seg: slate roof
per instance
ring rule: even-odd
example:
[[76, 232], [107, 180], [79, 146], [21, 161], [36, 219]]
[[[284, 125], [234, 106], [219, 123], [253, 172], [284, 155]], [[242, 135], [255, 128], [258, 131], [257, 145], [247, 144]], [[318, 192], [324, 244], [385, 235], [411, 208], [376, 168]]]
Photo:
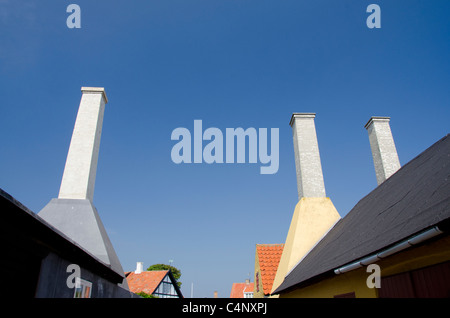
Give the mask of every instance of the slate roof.
[[437, 225], [448, 230], [450, 214], [450, 136], [448, 134], [401, 168], [394, 174], [357, 203], [354, 208], [331, 229], [328, 233], [314, 248], [286, 277], [284, 281], [274, 293], [275, 294], [305, 285], [328, 275], [334, 275], [332, 270], [374, 253], [417, 233]]
[[280, 259], [284, 248], [284, 244], [256, 244], [256, 250], [258, 257], [260, 270], [260, 274], [263, 287], [263, 291], [265, 295], [270, 294], [275, 276], [277, 271]]

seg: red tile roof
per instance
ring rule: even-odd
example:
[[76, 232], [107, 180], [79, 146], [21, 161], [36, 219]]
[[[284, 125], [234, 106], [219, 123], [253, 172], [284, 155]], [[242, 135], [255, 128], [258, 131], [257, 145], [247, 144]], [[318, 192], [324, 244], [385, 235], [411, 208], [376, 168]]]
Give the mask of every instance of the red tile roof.
[[254, 282], [250, 282], [248, 283], [233, 283], [231, 291], [230, 298], [244, 298], [244, 293], [253, 293]]
[[145, 293], [151, 295], [155, 290], [167, 274], [169, 270], [165, 270], [161, 271], [144, 271], [136, 275], [135, 272], [131, 272], [126, 276], [130, 291], [134, 293], [144, 292]]
[[277, 271], [280, 259], [284, 248], [284, 244], [257, 244], [256, 247], [259, 263], [260, 273], [263, 287], [264, 295], [270, 294], [275, 276]]

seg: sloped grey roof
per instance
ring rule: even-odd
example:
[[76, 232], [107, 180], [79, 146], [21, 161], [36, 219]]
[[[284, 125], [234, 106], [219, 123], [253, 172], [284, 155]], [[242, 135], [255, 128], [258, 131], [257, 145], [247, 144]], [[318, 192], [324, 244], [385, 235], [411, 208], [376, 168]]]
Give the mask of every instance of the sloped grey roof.
[[120, 284], [124, 278], [124, 272], [119, 273], [108, 264], [103, 262], [63, 233], [54, 227], [29, 209], [9, 194], [0, 188], [0, 211], [2, 211], [2, 224], [4, 225], [1, 238], [6, 245], [14, 243], [13, 248], [19, 246], [19, 250], [26, 251], [26, 249], [22, 250], [21, 244], [32, 244], [30, 248], [42, 250], [46, 252], [50, 250], [64, 258], [88, 269], [96, 275], [102, 276], [112, 282]]
[[300, 284], [306, 284], [318, 279], [324, 275], [332, 274], [334, 269], [385, 248], [421, 231], [436, 225], [441, 222], [450, 219], [450, 135], [447, 135], [409, 162], [357, 203], [355, 207], [331, 229], [328, 233], [292, 271], [287, 275], [284, 281], [274, 293], [278, 294]]
[[90, 200], [72, 199], [64, 199], [54, 198], [38, 213], [38, 216], [57, 229], [74, 241], [87, 251], [104, 263], [108, 265], [115, 271], [123, 276], [124, 274], [121, 264], [105, 229], [97, 210]]

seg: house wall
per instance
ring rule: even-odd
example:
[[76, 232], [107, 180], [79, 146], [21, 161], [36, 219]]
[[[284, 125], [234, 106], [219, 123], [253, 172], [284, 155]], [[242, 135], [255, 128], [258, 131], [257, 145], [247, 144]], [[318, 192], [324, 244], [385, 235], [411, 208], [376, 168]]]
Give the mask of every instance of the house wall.
[[[375, 263], [380, 266], [381, 272], [381, 290], [383, 287], [383, 278], [402, 273], [408, 272], [429, 266], [445, 262], [450, 261], [450, 237], [446, 236], [441, 238], [433, 240], [420, 246], [408, 249]], [[375, 288], [368, 288], [366, 283], [367, 279], [371, 273], [366, 272], [366, 266], [355, 270], [340, 274], [311, 285], [288, 292], [280, 294], [280, 298], [331, 298], [336, 296], [355, 292], [355, 298], [373, 298], [378, 297], [378, 290]]]
[[156, 296], [160, 298], [183, 298], [182, 294], [181, 293], [176, 286], [177, 282], [176, 281], [173, 277], [170, 271], [168, 271], [166, 275], [152, 294], [152, 295]]
[[[37, 298], [74, 298], [74, 289], [68, 287], [67, 281], [74, 282], [73, 277], [73, 271], [67, 269], [71, 262], [53, 253], [49, 253], [41, 262], [41, 268], [35, 296]], [[92, 283], [91, 298], [124, 298], [137, 297], [137, 296], [102, 277], [80, 266], [80, 278], [81, 278]]]
[[262, 281], [261, 272], [257, 250], [255, 248], [255, 269], [254, 286], [253, 297], [256, 298], [264, 298], [264, 293]]
[[288, 293], [280, 294], [280, 298], [332, 298], [336, 296], [355, 292], [355, 297], [360, 298], [373, 298], [377, 297], [376, 290], [368, 288], [366, 285], [366, 280], [369, 274], [365, 272], [366, 268], [359, 268], [359, 269], [342, 274], [336, 275], [312, 285], [292, 291]]

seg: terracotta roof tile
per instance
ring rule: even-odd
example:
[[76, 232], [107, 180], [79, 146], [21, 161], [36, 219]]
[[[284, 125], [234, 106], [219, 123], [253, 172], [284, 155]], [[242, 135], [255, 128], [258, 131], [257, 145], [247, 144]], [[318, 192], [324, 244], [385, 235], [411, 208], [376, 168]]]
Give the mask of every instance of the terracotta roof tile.
[[280, 259], [284, 248], [284, 244], [257, 244], [256, 247], [259, 263], [261, 279], [262, 281], [264, 294], [270, 294], [275, 276], [277, 271]]
[[249, 292], [253, 293], [253, 289], [254, 283], [252, 282], [248, 283], [233, 283], [231, 291], [230, 298], [244, 298], [244, 292], [248, 293]]
[[139, 274], [135, 274], [134, 272], [131, 272], [126, 276], [130, 291], [136, 293], [143, 292], [147, 294], [152, 294], [167, 274], [169, 270], [165, 270], [161, 271], [144, 271]]

